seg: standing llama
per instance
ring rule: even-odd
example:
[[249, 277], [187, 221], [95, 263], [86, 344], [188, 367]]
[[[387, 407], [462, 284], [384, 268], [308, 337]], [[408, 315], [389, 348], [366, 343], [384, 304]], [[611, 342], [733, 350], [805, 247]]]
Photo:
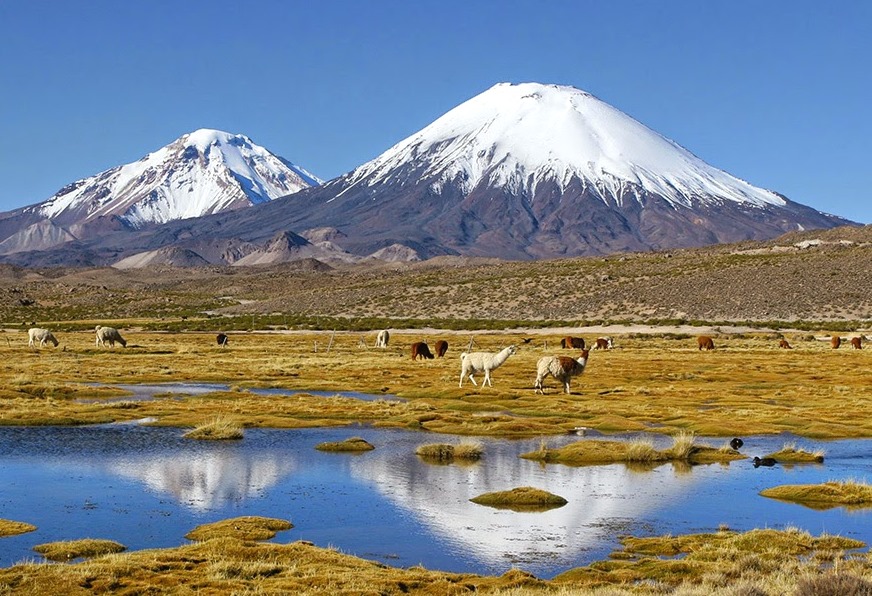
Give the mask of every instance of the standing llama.
[[107, 343], [114, 348], [115, 342], [121, 343], [122, 347], [126, 347], [126, 340], [124, 340], [117, 329], [109, 327], [103, 327], [98, 324], [95, 328], [96, 334], [96, 346], [103, 346]]
[[386, 330], [382, 330], [378, 332], [375, 346], [378, 348], [387, 348], [390, 336], [389, 332]]
[[537, 364], [537, 375], [534, 386], [536, 393], [544, 393], [543, 381], [549, 374], [559, 381], [563, 383], [565, 393], [570, 395], [570, 382], [571, 378], [582, 374], [585, 370], [589, 354], [589, 349], [584, 349], [578, 359], [562, 356], [547, 356], [540, 358]]
[[45, 347], [47, 343], [51, 343], [56, 347], [58, 346], [59, 342], [52, 333], [48, 329], [38, 328], [30, 328], [28, 332], [29, 340], [29, 347], [34, 347], [37, 342], [40, 348]]
[[490, 375], [491, 371], [499, 367], [512, 355], [516, 353], [516, 346], [511, 345], [497, 353], [475, 352], [469, 353], [465, 352], [461, 354], [461, 369], [460, 382], [459, 386], [462, 387], [463, 379], [468, 376], [473, 385], [478, 385], [473, 376], [474, 373], [484, 371], [485, 377], [482, 386], [486, 384], [492, 387], [492, 383]]

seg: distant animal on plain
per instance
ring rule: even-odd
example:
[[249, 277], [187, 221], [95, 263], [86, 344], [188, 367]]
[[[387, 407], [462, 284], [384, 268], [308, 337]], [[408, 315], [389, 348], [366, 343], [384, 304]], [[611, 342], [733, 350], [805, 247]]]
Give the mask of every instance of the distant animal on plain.
[[743, 445], [744, 444], [742, 439], [738, 438], [733, 438], [729, 443], [731, 448], [735, 450], [739, 450]]
[[423, 359], [433, 359], [434, 355], [430, 351], [428, 345], [424, 342], [414, 342], [411, 347], [411, 356], [413, 360], [417, 360], [419, 356]]
[[792, 349], [792, 348], [789, 343], [786, 339], [781, 339], [779, 343], [779, 348], [786, 349]]
[[380, 348], [386, 348], [388, 344], [390, 337], [390, 333], [386, 330], [380, 330], [377, 335], [375, 347]]
[[698, 346], [698, 350], [711, 350], [715, 349], [713, 339], [709, 336], [700, 336], [697, 338]]
[[228, 339], [229, 339], [227, 335], [223, 333], [218, 333], [216, 337], [217, 345], [222, 347], [226, 347], [228, 344]]
[[444, 356], [448, 349], [448, 342], [444, 340], [438, 340], [435, 344], [435, 350], [436, 356], [440, 358], [444, 357]]
[[566, 336], [561, 341], [561, 348], [566, 349], [577, 349], [581, 350], [585, 349], [585, 342], [583, 338], [578, 337]]
[[56, 348], [59, 343], [52, 332], [47, 329], [41, 328], [30, 328], [28, 332], [29, 342], [29, 347], [34, 347], [37, 342], [40, 348], [45, 347], [46, 343], [52, 343]]
[[523, 338], [521, 339], [522, 343], [526, 344], [530, 343], [533, 339], [534, 338]]
[[96, 334], [96, 346], [104, 346], [107, 342], [113, 349], [116, 342], [120, 343], [122, 347], [126, 347], [126, 342], [120, 334], [118, 330], [114, 328], [97, 325], [95, 328]]
[[832, 349], [837, 349], [840, 347], [841, 343], [841, 338], [838, 336], [832, 336], [831, 339], [831, 345]]
[[614, 347], [614, 343], [612, 337], [598, 337], [595, 341], [591, 349], [600, 349], [609, 350]]
[[862, 342], [861, 337], [857, 336], [859, 337], [854, 337], [850, 339], [851, 344], [854, 349], [862, 349]]
[[491, 372], [500, 366], [512, 355], [516, 353], [517, 349], [515, 345], [510, 345], [497, 353], [477, 352], [463, 352], [461, 355], [461, 369], [460, 382], [459, 386], [462, 387], [463, 380], [466, 376], [474, 385], [478, 385], [473, 376], [474, 373], [483, 371], [485, 375], [482, 386], [486, 384], [492, 387]]
[[544, 393], [543, 381], [549, 374], [562, 383], [566, 394], [570, 394], [570, 382], [573, 376], [581, 375], [585, 370], [590, 350], [584, 349], [578, 359], [562, 356], [547, 356], [540, 358], [537, 364], [537, 376], [534, 385], [535, 393]]

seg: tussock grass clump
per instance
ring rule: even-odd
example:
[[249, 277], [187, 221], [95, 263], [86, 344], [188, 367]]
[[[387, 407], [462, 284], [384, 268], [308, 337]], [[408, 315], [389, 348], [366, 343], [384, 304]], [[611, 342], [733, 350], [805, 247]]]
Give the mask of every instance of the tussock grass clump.
[[186, 438], [201, 440], [237, 440], [242, 439], [244, 435], [242, 427], [232, 420], [228, 418], [220, 416], [184, 434]]
[[101, 539], [79, 539], [81, 540], [52, 542], [34, 546], [33, 550], [54, 561], [64, 561], [87, 557], [93, 557], [108, 554], [117, 553], [127, 550], [125, 546], [114, 541]]
[[315, 448], [322, 451], [343, 452], [360, 452], [373, 450], [375, 447], [364, 439], [360, 437], [352, 437], [341, 441], [333, 442], [325, 442], [318, 444]]
[[506, 491], [501, 491], [485, 493], [469, 500], [475, 503], [500, 508], [504, 508], [522, 511], [545, 509], [560, 507], [568, 503], [565, 498], [534, 487], [519, 487]]
[[782, 449], [766, 456], [772, 458], [781, 463], [822, 463], [824, 460], [824, 450], [818, 450], [811, 452], [799, 448], [793, 443], [786, 443]]
[[476, 442], [464, 442], [456, 445], [442, 443], [421, 445], [416, 450], [416, 454], [422, 458], [447, 463], [457, 460], [470, 461], [477, 461], [483, 456], [483, 448], [481, 444]]
[[872, 486], [864, 482], [848, 481], [832, 481], [821, 484], [813, 485], [783, 485], [766, 489], [760, 492], [762, 496], [799, 503], [815, 509], [825, 509], [840, 506], [846, 506], [852, 508], [867, 508], [872, 507]]
[[4, 519], [0, 519], [0, 537], [17, 535], [35, 531], [37, 527], [28, 523]]
[[631, 441], [585, 440], [576, 442], [557, 449], [548, 449], [543, 443], [537, 450], [520, 455], [522, 458], [549, 463], [560, 463], [568, 465], [600, 465], [618, 463], [637, 464], [635, 463], [650, 464], [672, 462], [704, 463], [719, 462], [726, 462], [746, 457], [734, 451], [727, 452], [717, 448], [695, 445], [693, 435], [689, 433], [679, 433], [674, 439], [673, 445], [666, 450], [658, 451], [648, 439], [635, 439]]
[[219, 538], [232, 538], [242, 540], [259, 541], [268, 540], [274, 537], [278, 531], [288, 530], [293, 527], [293, 523], [282, 519], [253, 516], [245, 516], [218, 521], [198, 526], [184, 537], [194, 541], [204, 541]]

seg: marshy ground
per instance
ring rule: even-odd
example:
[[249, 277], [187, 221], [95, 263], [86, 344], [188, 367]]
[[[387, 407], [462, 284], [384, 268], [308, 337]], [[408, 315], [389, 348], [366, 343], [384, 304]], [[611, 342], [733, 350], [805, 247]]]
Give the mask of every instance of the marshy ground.
[[[121, 326], [128, 348], [95, 348], [93, 331], [58, 331], [59, 348], [28, 349], [26, 333], [7, 329], [0, 340], [0, 425], [85, 424], [153, 418], [155, 424], [194, 428], [219, 418], [239, 427], [290, 428], [363, 424], [419, 430], [428, 433], [471, 436], [549, 436], [586, 428], [605, 433], [640, 430], [676, 435], [683, 433], [725, 437], [786, 432], [812, 438], [871, 437], [872, 423], [867, 414], [872, 394], [872, 351], [830, 348], [823, 340], [831, 331], [784, 333], [794, 350], [778, 349], [780, 334], [761, 332], [715, 336], [716, 350], [700, 353], [692, 333], [618, 334], [614, 351], [592, 351], [587, 371], [573, 383], [573, 393], [565, 396], [553, 382], [544, 396], [533, 393], [536, 360], [544, 354], [574, 354], [559, 348], [560, 335], [536, 328], [502, 332], [395, 331], [387, 349], [373, 349], [375, 332], [231, 332], [228, 347], [217, 347], [214, 333], [144, 331], [137, 321]], [[652, 553], [649, 543], [630, 542], [609, 561], [570, 571], [548, 582], [518, 572], [486, 577], [387, 567], [302, 543], [268, 544], [233, 536], [220, 536], [176, 549], [115, 554], [72, 565], [22, 565], [0, 571], [0, 584], [12, 593], [75, 593], [135, 591], [155, 587], [181, 593], [282, 593], [463, 593], [472, 590], [507, 594], [652, 593], [677, 587], [680, 594], [743, 593], [813, 593], [805, 584], [872, 582], [872, 563], [867, 553], [855, 554], [863, 545], [790, 531], [736, 533], [725, 530], [716, 534], [663, 539]], [[460, 354], [472, 340], [476, 350], [496, 351], [513, 343], [521, 349], [492, 374], [494, 387], [458, 386]], [[104, 385], [187, 381], [227, 383], [231, 390], [186, 397], [175, 395], [140, 401], [124, 400], [124, 392]], [[250, 392], [249, 388], [326, 391], [354, 391], [405, 398], [401, 401], [319, 397], [305, 394], [264, 396]], [[412, 362], [407, 347], [415, 341], [434, 342], [446, 338], [450, 347], [446, 358]]]

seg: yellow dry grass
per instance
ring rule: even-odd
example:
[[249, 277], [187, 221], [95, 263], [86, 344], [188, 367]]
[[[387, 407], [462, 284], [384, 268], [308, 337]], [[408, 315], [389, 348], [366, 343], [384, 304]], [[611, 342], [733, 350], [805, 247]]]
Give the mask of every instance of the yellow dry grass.
[[291, 529], [294, 525], [287, 520], [257, 516], [243, 516], [201, 525], [184, 536], [189, 540], [202, 541], [218, 538], [232, 538], [242, 540], [252, 540], [256, 541], [269, 540], [275, 536], [276, 532]]
[[351, 437], [340, 441], [319, 443], [315, 448], [322, 451], [347, 452], [356, 452], [369, 451], [376, 448], [362, 437]]
[[762, 496], [799, 503], [815, 509], [826, 509], [838, 506], [846, 506], [850, 508], [872, 508], [872, 487], [865, 482], [853, 481], [832, 481], [826, 483], [810, 485], [784, 485], [768, 488], [760, 492]]
[[551, 450], [544, 441], [538, 449], [521, 455], [522, 458], [549, 463], [558, 463], [577, 466], [619, 463], [653, 465], [668, 462], [702, 463], [727, 462], [746, 457], [735, 451], [695, 444], [693, 435], [688, 433], [681, 433], [673, 438], [673, 445], [666, 450], [656, 450], [650, 440], [640, 439], [629, 441], [598, 440], [592, 439], [579, 441]]
[[[619, 349], [592, 353], [585, 375], [575, 381], [573, 395], [533, 393], [536, 360], [544, 354], [561, 354], [558, 336], [543, 335], [524, 346], [513, 333], [475, 334], [475, 348], [493, 352], [513, 342], [523, 347], [493, 374], [494, 387], [457, 387], [460, 367], [457, 357], [413, 362], [405, 351], [412, 341], [430, 337], [421, 332], [395, 332], [388, 350], [361, 349], [357, 333], [337, 333], [328, 353], [329, 333], [235, 334], [229, 348], [216, 347], [211, 334], [138, 333], [129, 329], [130, 345], [127, 349], [96, 350], [89, 333], [65, 333], [65, 350], [33, 352], [26, 349], [26, 338], [0, 346], [0, 379], [8, 380], [0, 389], [0, 424], [86, 424], [155, 416], [162, 425], [194, 426], [211, 417], [227, 414], [247, 427], [291, 428], [366, 423], [461, 435], [532, 436], [562, 433], [580, 425], [605, 432], [647, 430], [674, 434], [684, 430], [698, 435], [729, 436], [784, 432], [815, 438], [872, 437], [872, 418], [865, 416], [872, 393], [872, 350], [831, 350], [821, 341], [796, 341], [794, 350], [780, 350], [768, 336], [718, 337], [718, 350], [699, 353], [690, 337], [619, 337]], [[233, 389], [204, 396], [143, 402], [110, 402], [102, 398], [119, 396], [116, 390], [91, 387], [84, 383], [145, 383], [183, 381], [223, 382]], [[254, 387], [392, 394], [408, 399], [404, 403], [297, 395], [262, 397], [245, 390]], [[455, 345], [467, 345], [469, 333], [439, 333]]]
[[244, 435], [243, 429], [234, 421], [225, 417], [219, 416], [183, 434], [187, 438], [201, 440], [235, 440], [242, 439]]
[[0, 537], [11, 536], [35, 531], [37, 527], [31, 524], [23, 522], [5, 519], [0, 519]]
[[125, 551], [126, 547], [119, 543], [111, 540], [86, 538], [77, 540], [47, 543], [34, 546], [33, 550], [53, 561], [67, 561], [85, 557], [92, 557]]

